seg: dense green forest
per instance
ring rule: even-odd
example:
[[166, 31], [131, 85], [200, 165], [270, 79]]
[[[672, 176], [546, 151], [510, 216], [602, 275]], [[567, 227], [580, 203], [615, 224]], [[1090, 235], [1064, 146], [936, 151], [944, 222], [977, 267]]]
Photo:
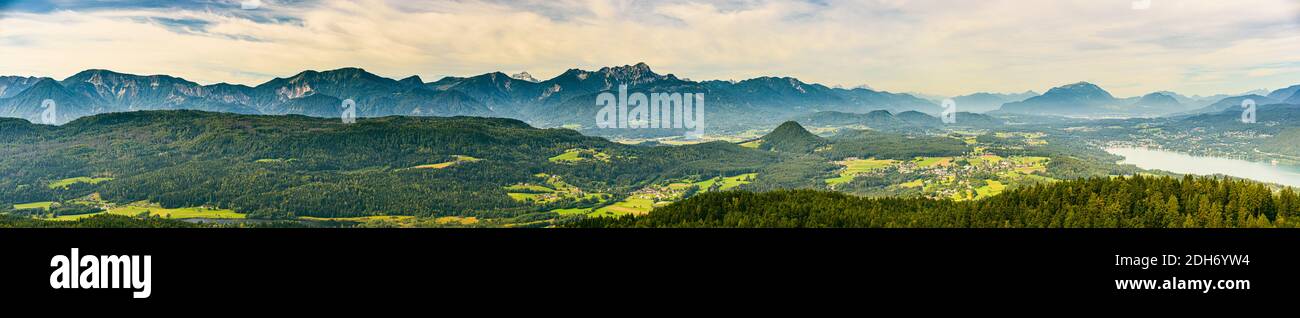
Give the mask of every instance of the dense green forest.
[[1256, 227], [1296, 227], [1296, 218], [1300, 213], [1300, 195], [1289, 188], [1277, 191], [1257, 182], [1207, 177], [1134, 177], [1080, 179], [1032, 186], [1010, 191], [986, 200], [958, 202], [917, 198], [863, 198], [840, 193], [810, 190], [785, 190], [759, 193], [743, 191], [703, 194], [656, 210], [647, 215], [635, 217], [583, 219], [567, 225], [573, 227], [776, 227], [788, 228], [811, 227], [847, 228], [1207, 228]]
[[13, 215], [0, 215], [0, 228], [191, 228], [203, 226], [176, 220], [170, 220], [158, 218], [135, 217], [116, 215], [99, 215], [75, 221], [48, 221]]
[[[336, 120], [298, 116], [256, 116], [184, 111], [152, 111], [89, 116], [59, 127], [32, 124], [19, 120], [0, 120], [0, 205], [76, 199], [96, 192], [109, 202], [151, 201], [166, 207], [207, 206], [237, 210], [258, 218], [283, 218], [295, 216], [341, 217], [375, 215], [470, 215], [484, 217], [509, 217], [538, 212], [544, 208], [512, 200], [502, 187], [532, 180], [538, 172], [562, 176], [564, 181], [590, 192], [624, 193], [653, 182], [696, 175], [734, 175], [756, 171], [778, 161], [777, 155], [720, 142], [674, 147], [642, 147], [620, 144], [565, 129], [535, 129], [517, 120], [464, 117], [391, 117], [366, 119], [349, 126]], [[607, 155], [609, 159], [559, 163], [547, 159], [578, 148]], [[60, 187], [46, 186], [62, 179], [82, 177], [103, 178], [102, 184], [75, 183]], [[480, 160], [437, 169], [420, 169], [415, 167], [457, 160], [457, 156], [469, 156]]]

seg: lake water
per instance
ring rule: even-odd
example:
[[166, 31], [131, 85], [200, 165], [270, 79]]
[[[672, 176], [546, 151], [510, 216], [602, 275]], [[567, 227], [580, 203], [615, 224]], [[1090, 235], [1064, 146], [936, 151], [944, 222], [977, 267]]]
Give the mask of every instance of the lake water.
[[1219, 174], [1296, 187], [1300, 187], [1300, 167], [1288, 166], [1275, 166], [1271, 164], [1234, 159], [1212, 157], [1196, 156], [1170, 151], [1141, 148], [1108, 148], [1106, 152], [1125, 157], [1121, 163], [1134, 165], [1144, 169], [1167, 171], [1182, 174], [1210, 175]]

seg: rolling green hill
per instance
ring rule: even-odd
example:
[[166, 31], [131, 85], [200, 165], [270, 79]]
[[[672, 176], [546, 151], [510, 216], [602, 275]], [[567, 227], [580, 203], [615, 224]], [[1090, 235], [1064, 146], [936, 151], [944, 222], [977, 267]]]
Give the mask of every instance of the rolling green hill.
[[824, 139], [808, 131], [798, 123], [793, 121], [789, 121], [780, 125], [770, 133], [760, 138], [759, 149], [782, 152], [799, 153], [810, 153], [827, 142]]
[[[170, 208], [206, 206], [234, 210], [259, 218], [299, 216], [336, 217], [379, 215], [462, 215], [506, 217], [572, 207], [578, 202], [560, 201], [541, 207], [518, 202], [506, 194], [505, 187], [527, 181], [540, 172], [560, 176], [568, 183], [592, 192], [626, 193], [655, 181], [699, 175], [734, 175], [749, 173], [779, 160], [774, 154], [720, 142], [686, 146], [650, 148], [619, 144], [564, 129], [535, 129], [518, 120], [468, 117], [389, 117], [365, 119], [349, 126], [338, 120], [297, 116], [262, 116], [186, 111], [148, 111], [89, 116], [58, 127], [35, 125], [9, 120], [0, 122], [0, 133], [9, 137], [0, 142], [0, 205], [69, 200], [98, 193], [104, 201], [122, 203], [149, 201]], [[554, 162], [547, 160], [574, 149], [587, 149], [610, 155], [608, 160]], [[458, 164], [436, 169], [409, 169], [433, 163], [458, 161], [464, 158], [478, 159], [471, 164]], [[64, 180], [95, 175], [100, 182], [59, 183]]]

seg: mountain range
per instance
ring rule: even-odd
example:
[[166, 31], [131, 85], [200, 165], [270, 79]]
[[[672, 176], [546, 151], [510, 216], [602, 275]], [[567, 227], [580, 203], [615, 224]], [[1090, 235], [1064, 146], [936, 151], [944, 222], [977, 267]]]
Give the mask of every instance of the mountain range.
[[1034, 97], [1041, 95], [1033, 91], [1028, 91], [1023, 93], [1013, 94], [989, 93], [982, 92], [952, 98], [957, 104], [961, 111], [977, 113], [982, 113], [999, 109], [1003, 104], [1022, 101]]
[[1076, 117], [1153, 117], [1196, 114], [1218, 112], [1234, 106], [1240, 106], [1242, 100], [1253, 99], [1260, 105], [1300, 103], [1300, 98], [1295, 97], [1295, 92], [1300, 89], [1299, 85], [1273, 91], [1266, 96], [1254, 94], [1236, 95], [1217, 95], [1206, 97], [1190, 97], [1167, 91], [1150, 93], [1140, 97], [1124, 98], [1117, 98], [1097, 85], [1086, 82], [1080, 82], [1050, 89], [1042, 95], [1029, 98], [1023, 101], [1007, 103], [993, 113], [1040, 115]]
[[645, 63], [602, 68], [596, 71], [572, 69], [548, 80], [537, 80], [526, 72], [513, 75], [497, 72], [470, 77], [448, 77], [425, 83], [418, 75], [396, 80], [376, 75], [359, 68], [347, 68], [325, 71], [305, 71], [287, 78], [277, 78], [255, 86], [224, 84], [203, 85], [180, 78], [164, 75], [141, 76], [104, 70], [86, 70], [62, 80], [17, 76], [0, 77], [0, 116], [39, 121], [42, 101], [49, 99], [57, 103], [59, 123], [94, 114], [143, 110], [165, 110], [186, 109], [244, 114], [297, 114], [320, 117], [336, 117], [342, 113], [341, 103], [349, 98], [355, 101], [358, 117], [375, 117], [395, 115], [420, 116], [455, 116], [462, 115], [513, 118], [546, 127], [574, 125], [594, 129], [595, 98], [599, 93], [617, 89], [619, 85], [628, 85], [631, 91], [701, 93], [706, 94], [708, 113], [720, 124], [739, 124], [823, 110], [862, 112], [879, 109], [898, 111], [915, 110], [939, 112], [938, 105], [916, 97], [861, 88], [836, 89], [787, 77], [764, 77], [740, 81], [692, 81], [656, 73]]
[[[596, 95], [626, 85], [634, 92], [704, 93], [710, 129], [743, 130], [758, 125], [775, 125], [782, 121], [821, 112], [864, 114], [880, 110], [901, 115], [910, 111], [934, 115], [943, 111], [935, 102], [908, 94], [893, 93], [862, 87], [844, 89], [809, 83], [790, 77], [762, 77], [737, 81], [694, 81], [656, 72], [644, 63], [593, 70], [571, 69], [551, 79], [539, 80], [526, 72], [508, 75], [499, 71], [470, 77], [447, 77], [428, 83], [416, 75], [397, 80], [379, 76], [356, 67], [325, 71], [305, 71], [286, 78], [276, 78], [255, 86], [222, 83], [206, 85], [167, 75], [142, 76], [97, 69], [83, 71], [62, 80], [47, 78], [12, 76], [0, 76], [0, 117], [20, 118], [40, 122], [43, 100], [53, 100], [57, 106], [57, 124], [89, 115], [142, 110], [197, 110], [245, 114], [283, 115], [296, 114], [318, 117], [340, 117], [344, 100], [355, 100], [358, 117], [407, 116], [481, 116], [519, 119], [538, 127], [573, 127], [599, 136], [621, 132], [595, 129]], [[1041, 96], [1033, 91], [1017, 94], [977, 93], [954, 98], [962, 112], [1089, 117], [1138, 117], [1202, 113], [1225, 109], [1237, 96], [1189, 97], [1170, 92], [1158, 92], [1131, 98], [1117, 98], [1097, 85], [1083, 82], [1052, 88]], [[1260, 104], [1300, 103], [1300, 84], [1263, 95], [1252, 95]]]

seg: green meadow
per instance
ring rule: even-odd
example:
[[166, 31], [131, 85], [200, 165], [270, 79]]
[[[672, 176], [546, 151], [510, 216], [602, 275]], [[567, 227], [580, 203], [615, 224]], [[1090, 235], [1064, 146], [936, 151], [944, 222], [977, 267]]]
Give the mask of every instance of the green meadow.
[[421, 165], [413, 168], [420, 169], [443, 169], [455, 165], [465, 163], [476, 162], [481, 160], [481, 159], [468, 156], [458, 155], [454, 155], [452, 161], [444, 162], [435, 164]]
[[566, 152], [548, 159], [548, 161], [555, 163], [560, 163], [569, 164], [594, 161], [606, 162], [610, 161], [611, 156], [598, 150], [590, 149], [571, 149]]
[[37, 202], [21, 204], [16, 204], [12, 207], [16, 210], [38, 209], [42, 209], [47, 210], [52, 206], [54, 202], [46, 201], [44, 202]]
[[52, 182], [47, 187], [51, 189], [65, 188], [78, 183], [96, 184], [107, 181], [113, 180], [113, 178], [103, 178], [81, 177], [71, 178], [63, 179], [58, 181]]

